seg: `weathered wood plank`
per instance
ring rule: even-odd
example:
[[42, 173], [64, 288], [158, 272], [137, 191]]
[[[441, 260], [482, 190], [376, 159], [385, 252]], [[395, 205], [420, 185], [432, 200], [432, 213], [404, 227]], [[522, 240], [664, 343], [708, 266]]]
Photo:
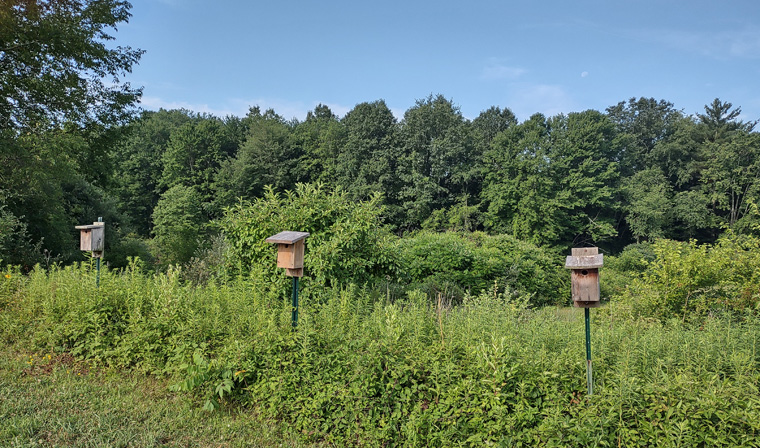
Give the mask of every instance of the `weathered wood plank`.
[[279, 244], [293, 244], [308, 237], [310, 234], [307, 232], [283, 231], [264, 240], [268, 243]]

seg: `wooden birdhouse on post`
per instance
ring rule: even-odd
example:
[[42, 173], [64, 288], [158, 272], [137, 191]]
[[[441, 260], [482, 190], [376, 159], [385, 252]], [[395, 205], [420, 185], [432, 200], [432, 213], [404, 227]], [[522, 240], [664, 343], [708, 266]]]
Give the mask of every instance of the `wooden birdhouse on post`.
[[80, 230], [80, 250], [85, 251], [91, 251], [92, 257], [96, 259], [96, 287], [99, 287], [101, 258], [103, 257], [104, 249], [104, 234], [105, 224], [99, 216], [97, 223], [96, 221], [91, 225], [87, 225], [75, 226], [75, 229]]
[[310, 234], [306, 232], [283, 231], [266, 239], [267, 243], [276, 244], [278, 250], [277, 267], [286, 269], [286, 275], [293, 277], [303, 277], [304, 254], [305, 248], [304, 241]]
[[104, 234], [105, 222], [94, 222], [93, 225], [85, 225], [75, 226], [75, 229], [80, 230], [80, 250], [91, 252], [94, 258], [102, 258], [104, 249]]
[[565, 268], [571, 269], [571, 295], [575, 307], [584, 308], [586, 350], [587, 372], [587, 390], [589, 395], [593, 395], [593, 379], [591, 353], [590, 308], [600, 306], [600, 295], [599, 268], [603, 266], [603, 255], [598, 253], [598, 247], [590, 247], [586, 248], [572, 248], [571, 255], [566, 258]]
[[264, 240], [269, 243], [277, 244], [278, 253], [277, 266], [286, 270], [286, 275], [293, 277], [292, 298], [292, 327], [296, 329], [298, 321], [298, 279], [303, 276], [304, 254], [305, 248], [304, 241], [310, 234], [307, 232], [283, 231]]
[[565, 268], [571, 269], [571, 290], [572, 298], [575, 307], [585, 308], [600, 307], [600, 295], [599, 268], [603, 266], [603, 255], [598, 253], [598, 247], [588, 247], [586, 248], [572, 248], [571, 255], [566, 258]]

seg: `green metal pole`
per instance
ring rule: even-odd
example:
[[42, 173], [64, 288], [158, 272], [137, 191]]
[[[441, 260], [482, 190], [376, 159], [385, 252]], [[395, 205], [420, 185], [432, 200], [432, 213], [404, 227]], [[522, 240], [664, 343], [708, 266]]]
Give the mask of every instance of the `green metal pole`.
[[[96, 260], [96, 288], [99, 288], [100, 272], [101, 261], [102, 253], [100, 258], [99, 256]], [[98, 217], [98, 222], [102, 222], [102, 217]]]
[[294, 276], [293, 279], [292, 303], [292, 327], [295, 328], [297, 327], [298, 319], [298, 289], [299, 277]]
[[593, 380], [592, 369], [591, 352], [590, 329], [590, 312], [589, 308], [584, 308], [585, 312], [585, 326], [586, 348], [587, 374], [587, 385], [588, 395], [593, 395]]

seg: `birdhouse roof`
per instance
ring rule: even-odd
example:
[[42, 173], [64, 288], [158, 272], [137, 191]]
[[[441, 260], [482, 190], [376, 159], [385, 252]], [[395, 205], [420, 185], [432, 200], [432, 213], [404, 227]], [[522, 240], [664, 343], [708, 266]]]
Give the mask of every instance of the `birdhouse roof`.
[[567, 256], [565, 266], [565, 268], [570, 269], [590, 269], [599, 268], [603, 266], [603, 254], [596, 254], [598, 255], [574, 256]]
[[75, 226], [75, 229], [80, 230], [90, 230], [92, 229], [104, 227], [105, 223], [101, 222], [99, 223], [93, 223], [93, 225], [83, 225]]
[[308, 237], [311, 234], [307, 232], [283, 231], [264, 240], [268, 243], [279, 244], [293, 244]]

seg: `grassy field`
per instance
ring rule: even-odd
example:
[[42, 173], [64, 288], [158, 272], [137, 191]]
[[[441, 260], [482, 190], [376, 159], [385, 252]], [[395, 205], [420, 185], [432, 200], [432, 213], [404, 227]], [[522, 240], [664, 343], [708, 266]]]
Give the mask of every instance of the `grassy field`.
[[210, 413], [202, 410], [190, 395], [169, 393], [166, 380], [135, 373], [94, 369], [66, 354], [31, 353], [16, 346], [3, 346], [0, 353], [0, 447], [296, 447], [315, 446], [302, 443], [283, 423], [262, 421], [250, 410], [240, 405]]
[[576, 309], [529, 309], [521, 298], [486, 292], [454, 306], [412, 290], [404, 299], [390, 300], [372, 290], [355, 286], [303, 290], [298, 330], [292, 330], [286, 287], [246, 277], [224, 284], [193, 287], [168, 274], [147, 275], [136, 272], [104, 272], [99, 291], [91, 288], [92, 271], [75, 266], [22, 276], [11, 272], [0, 287], [0, 335], [4, 343], [0, 373], [0, 446], [296, 446], [300, 443], [320, 443], [330, 446], [554, 446], [760, 447], [760, 319], [753, 315], [662, 320], [628, 317], [615, 306], [592, 310], [592, 345], [595, 385], [593, 397], [586, 397], [583, 313]]

